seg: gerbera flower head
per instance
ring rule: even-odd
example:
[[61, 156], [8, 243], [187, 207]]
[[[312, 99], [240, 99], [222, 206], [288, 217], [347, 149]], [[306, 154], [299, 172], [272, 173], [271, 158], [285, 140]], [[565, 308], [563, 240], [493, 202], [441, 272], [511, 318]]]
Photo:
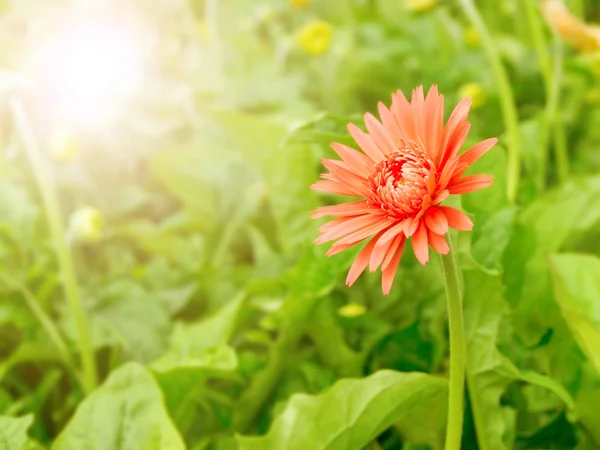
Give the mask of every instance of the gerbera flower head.
[[393, 95], [390, 109], [379, 102], [378, 109], [381, 121], [369, 113], [365, 114], [366, 133], [352, 123], [348, 125], [348, 130], [362, 151], [337, 143], [331, 145], [342, 160], [324, 159], [323, 164], [330, 171], [311, 187], [318, 191], [359, 198], [351, 202], [318, 208], [311, 217], [338, 216], [318, 229], [322, 234], [316, 239], [315, 244], [336, 241], [326, 255], [333, 255], [368, 240], [349, 270], [346, 283], [350, 287], [367, 267], [372, 271], [381, 266], [383, 292], [387, 295], [390, 290], [407, 240], [411, 239], [414, 253], [421, 265], [429, 261], [429, 246], [443, 255], [450, 251], [445, 236], [449, 227], [461, 230], [472, 230], [473, 223], [462, 211], [441, 204], [450, 194], [465, 194], [491, 185], [493, 180], [489, 175], [463, 175], [470, 166], [497, 143], [497, 138], [486, 139], [459, 155], [470, 128], [467, 117], [472, 101], [467, 97], [457, 105], [445, 125], [443, 114], [443, 97], [434, 85], [425, 97], [422, 86], [413, 91], [410, 103], [400, 91]]

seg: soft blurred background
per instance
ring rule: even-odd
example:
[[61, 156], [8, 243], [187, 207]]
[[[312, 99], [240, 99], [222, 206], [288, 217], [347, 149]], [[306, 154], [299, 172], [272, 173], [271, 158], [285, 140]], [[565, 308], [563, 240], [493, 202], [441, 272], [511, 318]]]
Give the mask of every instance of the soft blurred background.
[[462, 96], [473, 97], [469, 143], [497, 135], [501, 143], [475, 166], [475, 172], [495, 175], [495, 186], [454, 201], [474, 218], [475, 231], [454, 236], [461, 265], [468, 344], [468, 396], [463, 445], [464, 449], [600, 449], [600, 422], [600, 76], [600, 4], [595, 0], [251, 0], [2, 0], [0, 8], [0, 450], [273, 449], [443, 449], [447, 387], [447, 330], [443, 280], [437, 258], [424, 268], [407, 251], [390, 296], [381, 295], [380, 274], [366, 274], [350, 289], [343, 282], [357, 248], [327, 259], [325, 246], [313, 247], [319, 223], [308, 218], [316, 206], [341, 200], [309, 190], [321, 171], [320, 159], [334, 156], [330, 141], [352, 144], [344, 126], [389, 100], [391, 92], [436, 84], [445, 95], [447, 115]]

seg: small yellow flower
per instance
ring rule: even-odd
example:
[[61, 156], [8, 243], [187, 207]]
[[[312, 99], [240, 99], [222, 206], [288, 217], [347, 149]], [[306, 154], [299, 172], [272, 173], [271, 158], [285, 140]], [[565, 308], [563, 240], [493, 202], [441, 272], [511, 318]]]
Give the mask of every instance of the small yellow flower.
[[438, 4], [438, 0], [404, 0], [404, 4], [406, 8], [414, 12], [421, 12], [432, 9]]
[[309, 5], [310, 1], [311, 0], [290, 0], [290, 2], [293, 7], [302, 8], [303, 8]]
[[308, 24], [302, 29], [300, 31], [298, 35], [299, 44], [305, 52], [311, 55], [318, 55], [324, 53], [330, 46], [332, 40], [333, 30], [332, 26], [327, 22], [318, 20]]
[[469, 47], [474, 48], [480, 46], [481, 42], [481, 38], [477, 30], [472, 26], [468, 26], [464, 31], [463, 37], [465, 44]]
[[104, 218], [100, 211], [92, 207], [83, 207], [74, 212], [71, 216], [69, 222], [69, 233], [72, 239], [77, 242], [94, 243], [100, 241], [103, 235], [104, 222]]
[[366, 309], [365, 306], [355, 303], [350, 303], [339, 308], [338, 313], [342, 316], [351, 318], [360, 316], [366, 313]]
[[73, 135], [66, 129], [55, 130], [51, 137], [49, 146], [51, 154], [54, 160], [60, 163], [68, 162], [74, 159], [79, 153], [79, 148]]
[[464, 83], [459, 89], [459, 96], [462, 98], [471, 98], [472, 102], [472, 108], [475, 109], [480, 107], [484, 105], [486, 100], [486, 95], [484, 90], [482, 86], [478, 83]]

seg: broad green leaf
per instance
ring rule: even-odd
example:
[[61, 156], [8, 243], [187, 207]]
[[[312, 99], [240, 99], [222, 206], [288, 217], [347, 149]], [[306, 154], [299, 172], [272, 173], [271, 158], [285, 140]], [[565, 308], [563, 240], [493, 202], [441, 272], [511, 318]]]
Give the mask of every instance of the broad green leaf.
[[[173, 332], [167, 352], [152, 364], [152, 368], [160, 372], [167, 372], [174, 369], [185, 367], [203, 367], [215, 362], [212, 356], [207, 356], [206, 351], [222, 347], [221, 351], [230, 352], [222, 348], [227, 344], [233, 333], [237, 317], [241, 310], [245, 295], [241, 294], [221, 308], [216, 314], [196, 323], [190, 323], [178, 322]], [[219, 361], [230, 361], [229, 355], [223, 359], [224, 353], [220, 353]], [[222, 367], [229, 368], [229, 362]]]
[[588, 432], [596, 444], [600, 446], [600, 416], [598, 413], [598, 406], [600, 403], [600, 388], [596, 388], [594, 389], [586, 389], [579, 393], [576, 403], [577, 416]]
[[[122, 347], [126, 353], [137, 360], [145, 362], [153, 359], [163, 351], [166, 345], [166, 337], [171, 327], [168, 309], [160, 298], [132, 281], [125, 280], [108, 283], [89, 297], [90, 322], [92, 330], [93, 343], [97, 348], [106, 345], [117, 345]], [[65, 308], [64, 325], [72, 339], [77, 339], [74, 321], [70, 310]]]
[[581, 349], [600, 374], [600, 258], [590, 255], [566, 254], [556, 254], [551, 257], [557, 300], [564, 318], [574, 337]]
[[587, 231], [600, 222], [600, 176], [592, 176], [581, 180], [573, 180], [566, 183], [559, 189], [541, 198], [525, 210], [521, 216], [521, 222], [530, 226], [534, 229], [538, 245], [548, 251], [558, 251], [571, 236]]
[[28, 446], [28, 437], [27, 432], [33, 421], [33, 416], [30, 415], [18, 418], [14, 417], [0, 416], [0, 450], [27, 450]]
[[508, 207], [493, 213], [478, 213], [476, 219], [472, 239], [471, 250], [474, 258], [485, 270], [497, 272], [502, 269], [502, 258], [505, 250], [509, 243], [513, 230], [516, 208], [512, 207]]
[[447, 380], [420, 373], [405, 373], [383, 370], [363, 379], [342, 379], [322, 394], [315, 396], [301, 394], [293, 396], [284, 410], [273, 423], [266, 436], [256, 437], [241, 436], [239, 440], [241, 450], [269, 450], [273, 449], [302, 450], [309, 449], [313, 450], [360, 449], [393, 424], [407, 419], [419, 405], [434, 398], [446, 395], [447, 389]]
[[499, 277], [488, 275], [480, 271], [464, 271], [464, 314], [467, 356], [467, 383], [479, 448], [483, 450], [496, 450], [513, 448], [509, 436], [514, 425], [508, 422], [507, 418], [513, 417], [512, 411], [507, 407], [500, 406], [500, 397], [509, 382], [518, 377], [518, 370], [497, 348], [498, 330], [506, 307], [503, 296], [503, 288]]
[[235, 350], [227, 345], [233, 334], [237, 318], [242, 309], [245, 295], [240, 294], [213, 315], [196, 323], [178, 323], [172, 333], [169, 348], [163, 356], [151, 364], [156, 379], [164, 393], [167, 407], [173, 418], [183, 430], [190, 428], [197, 411], [197, 404], [206, 397], [205, 382], [211, 377], [231, 377], [237, 365], [237, 356]]
[[81, 403], [70, 421], [52, 446], [52, 450], [183, 450], [185, 446], [177, 430], [171, 421], [165, 409], [161, 392], [150, 373], [142, 366], [136, 363], [128, 363], [112, 373], [100, 388], [95, 391]]

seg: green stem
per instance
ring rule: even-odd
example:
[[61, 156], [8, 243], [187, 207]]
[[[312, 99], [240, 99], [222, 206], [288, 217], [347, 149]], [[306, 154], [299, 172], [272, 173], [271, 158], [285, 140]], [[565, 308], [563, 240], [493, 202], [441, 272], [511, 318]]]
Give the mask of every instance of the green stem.
[[554, 39], [555, 54], [552, 81], [550, 92], [549, 107], [551, 114], [551, 125], [554, 129], [555, 149], [555, 154], [558, 180], [563, 183], [567, 180], [569, 173], [569, 165], [568, 152], [565, 134], [559, 112], [560, 94], [562, 81], [563, 71], [562, 45], [559, 38], [555, 34]]
[[472, 0], [459, 0], [460, 5], [474, 28], [477, 30], [481, 38], [484, 50], [495, 77], [498, 85], [503, 115], [508, 137], [508, 162], [507, 185], [507, 195], [509, 203], [514, 203], [518, 192], [520, 173], [519, 138], [519, 132], [518, 115], [513, 93], [507, 73], [503, 65], [500, 55], [492, 37], [486, 25], [474, 4]]
[[11, 280], [4, 274], [0, 273], [0, 277], [3, 283], [11, 289], [18, 291], [24, 299], [27, 305], [40, 324], [59, 353], [61, 358], [65, 364], [73, 373], [79, 382], [79, 376], [76, 365], [69, 350], [67, 345], [62, 337], [58, 328], [52, 320], [40, 306], [36, 298], [30, 290], [23, 286]]
[[536, 5], [531, 1], [524, 2], [525, 14], [531, 34], [535, 50], [538, 56], [540, 66], [540, 70], [544, 83], [546, 99], [544, 130], [540, 134], [540, 150], [541, 152], [540, 165], [538, 172], [538, 188], [540, 191], [544, 189], [548, 178], [548, 157], [552, 125], [552, 120], [553, 110], [550, 100], [551, 96], [552, 76], [552, 63], [550, 54], [547, 48], [543, 31], [538, 20], [537, 9]]
[[84, 387], [88, 393], [93, 390], [97, 384], [96, 362], [91, 343], [87, 322], [76, 279], [74, 264], [66, 242], [58, 199], [54, 182], [48, 175], [31, 124], [21, 100], [14, 96], [10, 103], [17, 130], [23, 142], [29, 162], [34, 174], [39, 192], [42, 198], [61, 274], [62, 282], [68, 304], [76, 324], [81, 354], [84, 378]]
[[466, 354], [463, 319], [462, 305], [457, 266], [449, 235], [448, 242], [450, 246], [450, 253], [441, 256], [444, 273], [446, 288], [449, 329], [450, 362], [448, 415], [445, 450], [460, 450], [463, 425], [464, 395]]
[[554, 65], [551, 57], [538, 16], [537, 6], [532, 2], [528, 1], [524, 3], [526, 16], [531, 32], [534, 45], [540, 64], [540, 68], [544, 82], [546, 97], [546, 129], [541, 138], [541, 146], [543, 155], [540, 173], [543, 187], [547, 180], [547, 174], [548, 158], [547, 154], [551, 136], [553, 135], [558, 178], [563, 183], [568, 176], [568, 154], [564, 129], [562, 121], [559, 116], [560, 90], [562, 79], [562, 51], [560, 43], [555, 34], [555, 52]]
[[239, 432], [244, 432], [250, 425], [261, 410], [278, 383], [287, 361], [305, 332], [307, 321], [317, 305], [317, 298], [309, 299], [302, 297], [296, 297], [288, 300], [289, 309], [286, 313], [286, 318], [281, 326], [278, 338], [269, 351], [269, 358], [265, 367], [255, 375], [250, 385], [238, 402], [234, 419], [235, 429]]

